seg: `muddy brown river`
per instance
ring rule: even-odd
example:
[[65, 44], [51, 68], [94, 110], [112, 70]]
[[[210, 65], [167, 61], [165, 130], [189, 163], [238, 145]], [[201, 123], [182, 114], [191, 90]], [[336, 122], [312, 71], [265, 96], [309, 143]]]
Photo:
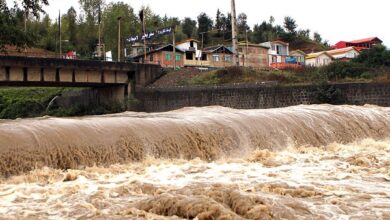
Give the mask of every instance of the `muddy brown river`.
[[288, 108], [261, 110], [237, 110], [219, 107], [189, 108], [163, 113], [126, 113], [76, 118], [53, 118], [49, 117], [0, 121], [0, 219], [317, 219], [390, 219], [390, 108], [371, 106], [360, 106], [303, 105]]

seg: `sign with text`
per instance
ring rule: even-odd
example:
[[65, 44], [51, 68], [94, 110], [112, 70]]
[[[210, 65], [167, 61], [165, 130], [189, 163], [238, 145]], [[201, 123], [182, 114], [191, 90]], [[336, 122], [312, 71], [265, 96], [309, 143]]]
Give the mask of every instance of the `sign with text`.
[[142, 34], [140, 35], [127, 37], [125, 40], [126, 43], [130, 43], [131, 44], [136, 42], [140, 42], [144, 40], [144, 39], [148, 40], [152, 40], [152, 39], [167, 35], [172, 34], [174, 30], [174, 27], [167, 27], [165, 28], [159, 29], [155, 31], [146, 33], [143, 36]]

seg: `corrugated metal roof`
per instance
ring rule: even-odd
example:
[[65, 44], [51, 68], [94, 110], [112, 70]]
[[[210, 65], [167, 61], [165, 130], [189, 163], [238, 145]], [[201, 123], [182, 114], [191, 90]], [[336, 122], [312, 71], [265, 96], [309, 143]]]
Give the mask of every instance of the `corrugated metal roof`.
[[319, 52], [307, 54], [306, 59], [313, 59], [318, 57], [324, 54], [333, 59], [335, 59], [331, 56], [333, 55], [331, 55], [325, 51], [321, 51], [323, 52]]
[[326, 51], [327, 53], [331, 55], [335, 55], [344, 53], [348, 52], [352, 50], [354, 50], [358, 52], [360, 52], [354, 47], [347, 47], [345, 48], [337, 49]]
[[[165, 45], [161, 47], [155, 49], [151, 51], [148, 51], [146, 54], [148, 55], [162, 50], [168, 47], [172, 47], [173, 49], [173, 45], [172, 44], [169, 44]], [[183, 53], [185, 52], [181, 50], [176, 47], [176, 52]], [[140, 54], [134, 57], [135, 58], [144, 56], [144, 54]]]
[[377, 40], [381, 42], [383, 42], [377, 37], [372, 37], [368, 38], [361, 39], [350, 41], [347, 43], [356, 43], [356, 44], [360, 43], [364, 43], [372, 41]]
[[205, 53], [212, 53], [220, 49], [220, 48], [224, 48], [225, 49], [227, 53], [232, 53], [230, 49], [222, 45], [219, 45], [215, 46], [211, 46], [203, 49], [202, 51]]

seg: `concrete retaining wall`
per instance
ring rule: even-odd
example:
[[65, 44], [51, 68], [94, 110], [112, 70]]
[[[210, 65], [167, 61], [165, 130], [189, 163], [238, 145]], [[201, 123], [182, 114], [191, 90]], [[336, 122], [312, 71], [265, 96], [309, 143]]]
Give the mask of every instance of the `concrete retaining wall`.
[[[192, 106], [206, 106], [217, 105], [241, 109], [249, 109], [272, 108], [283, 107], [302, 104], [310, 104], [319, 103], [315, 95], [316, 86], [274, 86], [252, 85], [232, 85], [234, 86], [204, 87], [163, 88], [149, 88], [137, 90], [136, 97], [143, 102], [144, 110], [148, 112], [156, 112], [167, 111]], [[340, 98], [344, 104], [362, 105], [369, 104], [384, 106], [390, 106], [390, 84], [384, 83], [356, 83], [352, 84], [338, 84], [332, 85], [341, 92]]]

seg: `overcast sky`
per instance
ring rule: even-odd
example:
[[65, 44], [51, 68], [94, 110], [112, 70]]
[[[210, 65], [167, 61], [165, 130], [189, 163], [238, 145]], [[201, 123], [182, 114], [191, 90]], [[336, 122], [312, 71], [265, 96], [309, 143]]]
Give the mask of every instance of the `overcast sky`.
[[[321, 1], [313, 0], [297, 0], [293, 1], [289, 0], [236, 0], [237, 13], [245, 12], [248, 16], [248, 21], [251, 27], [255, 24], [269, 19], [272, 14], [276, 19], [276, 23], [282, 24], [284, 16], [291, 16], [296, 20], [299, 28], [305, 29], [309, 28], [312, 32], [317, 31], [332, 44], [342, 40], [351, 40], [369, 37], [376, 36], [383, 40], [386, 45], [390, 46], [390, 1], [386, 0], [325, 0]], [[148, 5], [156, 13], [162, 16], [166, 14], [172, 16], [181, 18], [188, 17], [196, 18], [201, 12], [205, 12], [210, 16], [214, 18], [218, 8], [224, 13], [230, 11], [230, 0], [123, 0], [123, 2], [130, 4], [137, 12], [142, 5]], [[66, 12], [69, 7], [73, 6], [78, 10], [80, 7], [77, 0], [49, 0], [50, 5], [45, 10], [53, 17], [57, 16], [59, 10]], [[119, 2], [112, 0], [105, 0], [108, 2]]]

